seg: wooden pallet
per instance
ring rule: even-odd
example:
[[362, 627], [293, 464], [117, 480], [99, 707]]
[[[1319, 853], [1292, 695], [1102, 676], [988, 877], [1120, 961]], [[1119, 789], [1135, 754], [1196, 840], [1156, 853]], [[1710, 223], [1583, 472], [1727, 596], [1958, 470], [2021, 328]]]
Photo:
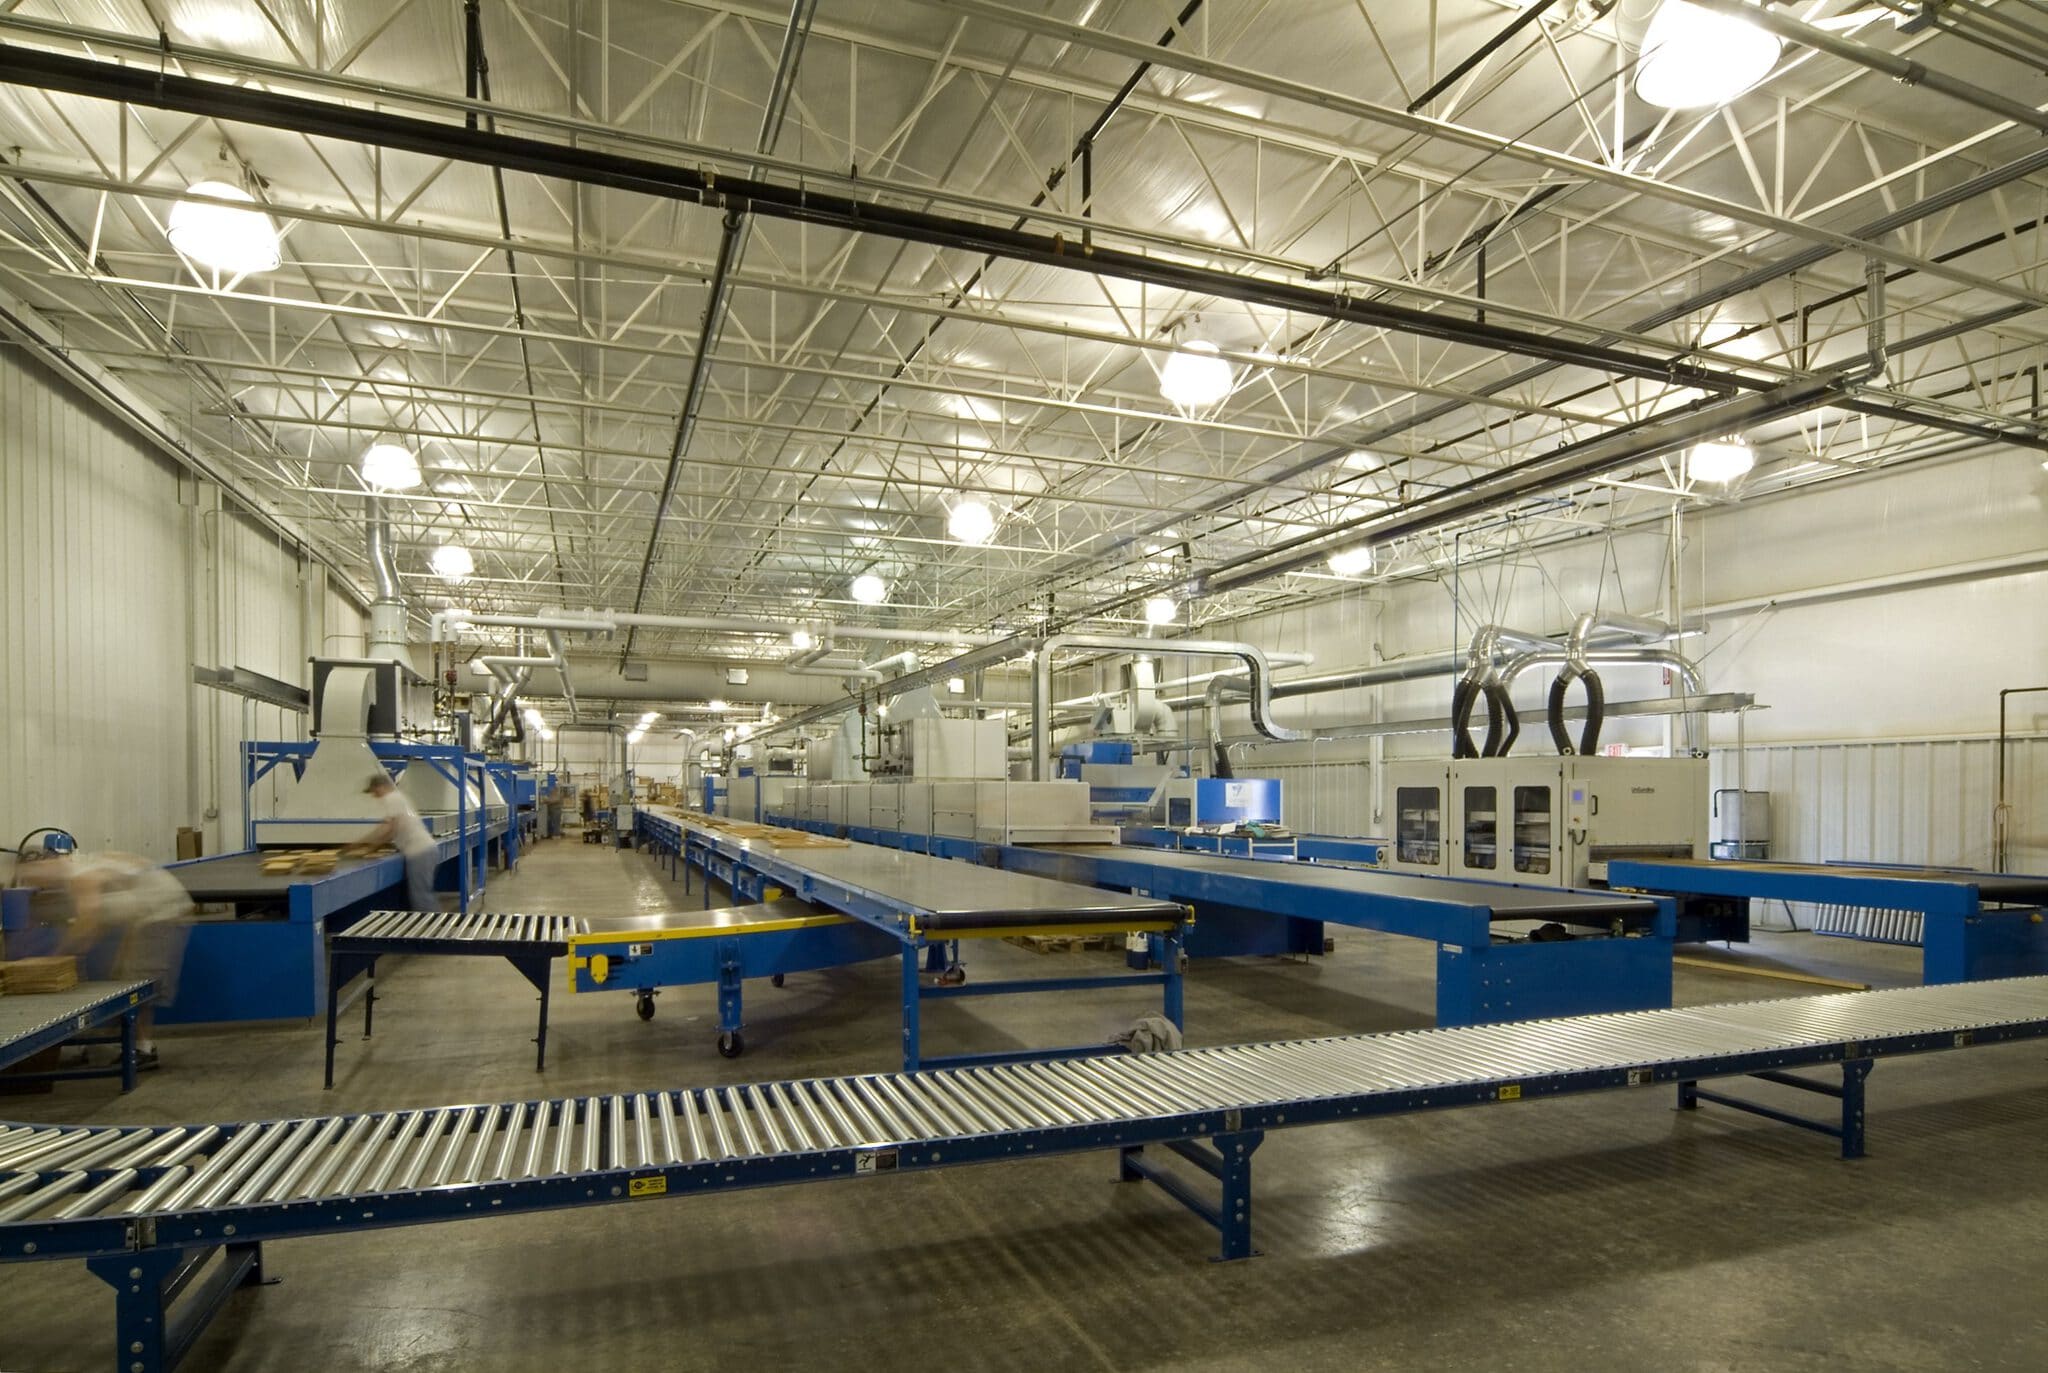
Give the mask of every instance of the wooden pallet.
[[1099, 934], [1060, 936], [1036, 935], [1008, 936], [1005, 942], [1041, 955], [1082, 951], [1105, 951], [1121, 947], [1121, 936]]

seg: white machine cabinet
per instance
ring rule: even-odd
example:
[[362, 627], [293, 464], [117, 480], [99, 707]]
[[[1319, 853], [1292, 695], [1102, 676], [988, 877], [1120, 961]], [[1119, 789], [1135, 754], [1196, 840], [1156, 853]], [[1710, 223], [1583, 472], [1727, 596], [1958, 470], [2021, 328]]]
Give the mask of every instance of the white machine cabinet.
[[1706, 857], [1708, 841], [1708, 775], [1706, 759], [1532, 755], [1502, 759], [1422, 760], [1387, 764], [1395, 830], [1386, 866], [1398, 870], [1536, 884], [1581, 887], [1605, 882], [1606, 863], [1615, 858]]

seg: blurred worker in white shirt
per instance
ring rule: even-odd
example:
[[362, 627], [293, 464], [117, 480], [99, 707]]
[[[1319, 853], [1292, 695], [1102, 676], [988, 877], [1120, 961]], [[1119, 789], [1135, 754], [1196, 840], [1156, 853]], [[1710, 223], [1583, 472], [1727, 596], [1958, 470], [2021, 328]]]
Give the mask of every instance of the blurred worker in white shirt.
[[398, 849], [405, 862], [410, 909], [417, 911], [436, 911], [440, 907], [434, 889], [434, 879], [439, 857], [438, 845], [411, 802], [398, 790], [389, 776], [381, 772], [370, 777], [365, 791], [376, 799], [383, 820], [357, 842], [362, 845], [374, 847], [388, 842]]
[[194, 908], [186, 888], [160, 866], [137, 855], [113, 852], [35, 856], [25, 851], [15, 873], [17, 882], [45, 891], [61, 892], [71, 908], [58, 951], [79, 958], [83, 978], [126, 981], [147, 979], [157, 986], [156, 1002], [142, 1006], [137, 1015], [136, 1043], [139, 1067], [154, 1068], [159, 1060], [152, 1032], [156, 1005], [173, 1005]]

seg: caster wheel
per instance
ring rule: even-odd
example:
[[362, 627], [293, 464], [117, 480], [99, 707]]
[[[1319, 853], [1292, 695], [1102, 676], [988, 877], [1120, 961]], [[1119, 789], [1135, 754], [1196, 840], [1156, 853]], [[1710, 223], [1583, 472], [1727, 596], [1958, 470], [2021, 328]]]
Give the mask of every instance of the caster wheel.
[[967, 980], [967, 972], [963, 965], [955, 965], [946, 969], [940, 974], [939, 981], [941, 985], [952, 986], [963, 985]]
[[745, 1048], [743, 1036], [738, 1032], [721, 1032], [717, 1040], [717, 1050], [721, 1056], [730, 1059], [739, 1057]]
[[643, 994], [636, 999], [636, 1013], [641, 1021], [649, 1021], [655, 1016], [655, 1003], [652, 994]]
[[777, 973], [772, 975], [770, 980], [773, 987], [780, 988], [785, 986], [786, 979], [784, 974]]

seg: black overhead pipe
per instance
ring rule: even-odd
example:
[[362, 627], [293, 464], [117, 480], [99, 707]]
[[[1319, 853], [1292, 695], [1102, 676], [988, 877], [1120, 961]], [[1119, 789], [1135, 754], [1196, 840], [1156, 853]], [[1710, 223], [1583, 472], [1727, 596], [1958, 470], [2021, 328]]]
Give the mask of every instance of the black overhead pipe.
[[2009, 743], [2008, 722], [2008, 697], [2020, 694], [2048, 693], [2048, 685], [2002, 689], [1999, 693], [1999, 729], [1995, 770], [1996, 774], [1994, 816], [1993, 870], [2006, 871], [2009, 857], [2006, 830], [2006, 820], [2010, 809], [2007, 797], [2007, 755]]
[[1537, 0], [1452, 68], [1407, 105], [1406, 111], [1412, 115], [1429, 104], [1439, 95], [1450, 88], [1530, 24], [1538, 20], [1553, 4], [1555, 0]]
[[949, 215], [863, 201], [855, 197], [500, 133], [32, 49], [0, 43], [0, 82], [332, 138], [847, 231], [899, 239], [1239, 301], [1437, 340], [1718, 392], [1759, 385], [1738, 375], [1686, 362], [1678, 351], [1662, 356], [1536, 333], [1436, 312], [1098, 246], [1086, 253], [1064, 236], [990, 225]]
[[[633, 614], [641, 614], [652, 575], [663, 525], [673, 501], [684, 457], [693, 438], [712, 359], [728, 314], [731, 276], [737, 271], [746, 247], [746, 221], [743, 213], [729, 209], [724, 217], [698, 340], [668, 455], [665, 472], [632, 605]], [[758, 153], [772, 153], [794, 84], [795, 73], [815, 14], [817, 0], [793, 0], [756, 144]], [[631, 657], [637, 634], [637, 626], [630, 626], [620, 656], [621, 666]]]

